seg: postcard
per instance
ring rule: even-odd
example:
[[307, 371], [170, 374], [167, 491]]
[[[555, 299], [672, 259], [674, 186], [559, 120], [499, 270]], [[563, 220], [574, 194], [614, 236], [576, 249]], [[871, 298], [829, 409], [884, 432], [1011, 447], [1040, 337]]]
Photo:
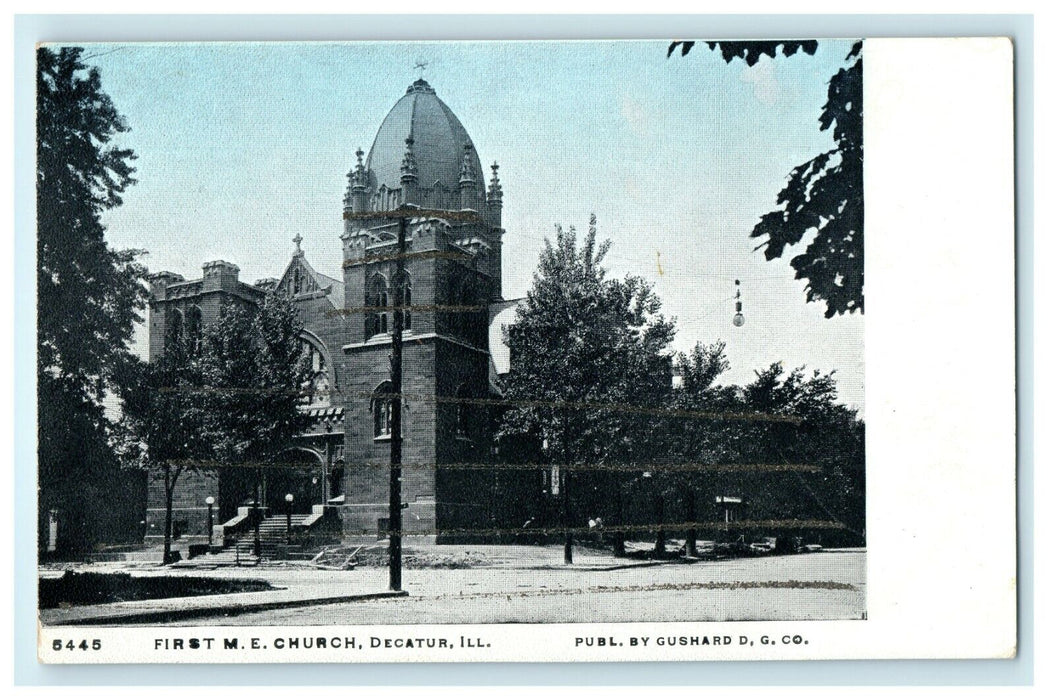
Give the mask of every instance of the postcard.
[[1011, 43], [1005, 39], [847, 39], [505, 42], [47, 43], [37, 46], [38, 521], [39, 659], [47, 663], [563, 661], [1010, 657], [1016, 651], [1013, 76]]

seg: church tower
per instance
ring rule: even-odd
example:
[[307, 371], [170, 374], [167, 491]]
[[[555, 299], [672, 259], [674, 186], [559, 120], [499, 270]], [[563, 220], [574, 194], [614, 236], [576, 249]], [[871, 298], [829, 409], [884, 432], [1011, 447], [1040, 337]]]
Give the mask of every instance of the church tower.
[[[393, 323], [391, 306], [400, 301], [410, 309], [404, 312], [403, 463], [404, 529], [441, 540], [458, 538], [454, 531], [483, 527], [477, 520], [490, 509], [476, 502], [484, 491], [475, 483], [485, 472], [464, 467], [488, 462], [493, 438], [489, 413], [483, 401], [491, 395], [488, 326], [490, 304], [501, 300], [502, 191], [495, 162], [487, 182], [474, 144], [460, 121], [423, 78], [413, 82], [384, 119], [365, 159], [358, 149], [344, 200], [343, 260], [346, 381], [344, 450], [350, 498], [342, 510], [345, 532], [386, 529], [390, 417], [387, 401]], [[395, 258], [399, 222], [383, 214], [405, 205], [416, 205], [425, 215], [409, 220], [404, 279], [395, 279]]]

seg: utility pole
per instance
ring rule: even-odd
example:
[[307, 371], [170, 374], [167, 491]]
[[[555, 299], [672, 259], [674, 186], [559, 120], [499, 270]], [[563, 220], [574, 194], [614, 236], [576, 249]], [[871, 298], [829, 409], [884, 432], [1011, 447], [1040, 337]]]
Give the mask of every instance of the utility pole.
[[396, 272], [394, 276], [396, 283], [394, 313], [392, 328], [391, 377], [392, 394], [391, 402], [391, 418], [389, 512], [389, 588], [393, 591], [401, 591], [402, 525], [401, 479], [402, 441], [401, 419], [402, 397], [402, 337], [404, 322], [403, 308], [405, 301], [405, 260], [407, 217], [402, 215], [399, 219], [399, 228], [396, 261]]

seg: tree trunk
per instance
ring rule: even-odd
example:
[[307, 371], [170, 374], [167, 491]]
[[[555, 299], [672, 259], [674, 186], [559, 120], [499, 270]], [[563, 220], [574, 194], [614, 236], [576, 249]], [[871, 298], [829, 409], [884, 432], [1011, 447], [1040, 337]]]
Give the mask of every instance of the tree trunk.
[[[615, 516], [613, 524], [619, 526], [624, 525], [624, 510], [622, 490], [622, 484], [618, 482], [620, 478], [617, 473], [615, 476], [616, 482], [614, 490], [615, 504]], [[625, 540], [625, 531], [618, 529], [612, 531], [612, 536], [613, 554], [618, 557], [622, 557], [626, 556]]]
[[564, 530], [564, 563], [569, 565], [573, 563], [573, 538], [570, 526], [570, 515], [568, 487], [570, 480], [570, 474], [567, 469], [562, 470], [563, 482], [561, 494], [561, 514], [562, 526]]
[[664, 504], [662, 494], [658, 494], [655, 498], [655, 508], [657, 529], [654, 550], [655, 553], [661, 555], [666, 553], [665, 547], [666, 533], [663, 527], [665, 517], [664, 512]]
[[175, 477], [171, 477], [171, 466], [166, 464], [164, 473], [165, 503], [164, 541], [163, 554], [163, 564], [170, 563], [172, 556], [171, 546], [172, 542], [171, 540], [173, 512], [173, 498], [175, 486]]
[[564, 531], [564, 563], [569, 565], [573, 563], [573, 538], [571, 530], [571, 523], [569, 487], [571, 479], [571, 474], [568, 468], [571, 462], [568, 440], [570, 421], [567, 408], [564, 408], [561, 435], [564, 466], [561, 472], [563, 479], [563, 487], [561, 493], [561, 518]]
[[[697, 544], [697, 530], [693, 524], [686, 534], [686, 556], [693, 557], [698, 557]], [[692, 523], [696, 523], [696, 494], [695, 489], [689, 488], [687, 491], [686, 513], [688, 522]]]

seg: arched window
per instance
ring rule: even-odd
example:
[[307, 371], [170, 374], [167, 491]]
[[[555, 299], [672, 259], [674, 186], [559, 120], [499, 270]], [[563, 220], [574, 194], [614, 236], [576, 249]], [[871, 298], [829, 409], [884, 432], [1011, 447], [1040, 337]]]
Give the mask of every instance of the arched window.
[[200, 348], [202, 332], [202, 313], [200, 307], [193, 305], [187, 309], [186, 326], [186, 330], [189, 349], [192, 353], [196, 353]]
[[456, 409], [456, 434], [458, 438], [468, 439], [471, 434], [473, 413], [472, 394], [467, 384], [461, 384], [456, 391], [455, 397], [456, 401], [455, 405]]
[[299, 294], [302, 290], [302, 280], [300, 268], [296, 267], [293, 271], [292, 280], [292, 292], [294, 295]]
[[388, 286], [385, 277], [379, 273], [375, 273], [370, 279], [367, 290], [365, 305], [368, 309], [366, 316], [367, 321], [366, 328], [366, 338], [389, 332], [389, 320], [387, 308], [389, 304], [388, 297]]
[[455, 303], [459, 308], [453, 312], [453, 320], [457, 335], [461, 338], [473, 344], [481, 347], [486, 346], [485, 337], [481, 332], [487, 327], [483, 325], [484, 316], [479, 301], [481, 297], [478, 284], [474, 278], [467, 278], [461, 282], [457, 292]]
[[371, 400], [371, 409], [373, 417], [373, 430], [375, 438], [391, 438], [392, 417], [393, 387], [392, 382], [385, 381], [377, 387]]
[[[395, 304], [393, 305], [408, 307], [412, 305], [412, 282], [409, 273], [404, 271], [403, 276], [394, 281], [394, 288]], [[410, 310], [402, 310], [403, 326], [403, 331], [409, 331], [412, 327], [412, 314]]]
[[169, 312], [166, 333], [166, 345], [180, 342], [183, 338], [183, 315], [179, 309], [172, 308]]
[[318, 407], [331, 405], [331, 386], [328, 366], [325, 353], [313, 343], [301, 338], [302, 354], [309, 359], [312, 375], [303, 388], [305, 405]]

